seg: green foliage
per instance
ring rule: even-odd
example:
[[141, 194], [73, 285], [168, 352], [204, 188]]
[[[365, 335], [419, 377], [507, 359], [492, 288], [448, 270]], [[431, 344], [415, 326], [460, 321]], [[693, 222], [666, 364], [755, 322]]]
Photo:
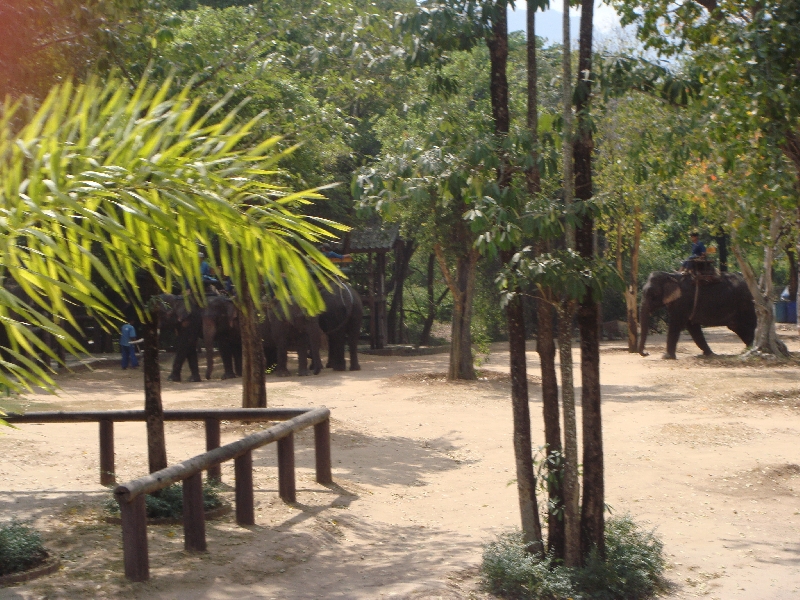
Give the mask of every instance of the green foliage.
[[[153, 519], [160, 518], [181, 519], [183, 512], [183, 497], [182, 484], [173, 484], [161, 490], [156, 494], [147, 494], [145, 500], [147, 517]], [[204, 479], [203, 486], [203, 499], [204, 509], [208, 511], [219, 507], [223, 504], [219, 491], [219, 486]], [[105, 508], [111, 515], [119, 515], [119, 504], [114, 498], [110, 498], [106, 503]]]
[[228, 108], [224, 99], [203, 114], [189, 87], [172, 95], [169, 81], [158, 87], [144, 81], [134, 91], [115, 78], [101, 86], [96, 80], [76, 87], [69, 83], [55, 87], [39, 108], [26, 118], [19, 103], [4, 105], [0, 118], [0, 280], [17, 284], [22, 292], [0, 285], [0, 318], [7, 340], [0, 381], [15, 391], [33, 385], [53, 386], [49, 373], [30, 357], [40, 351], [56, 357], [30, 325], [52, 334], [72, 354], [83, 350], [58, 323], [60, 318], [77, 328], [69, 304], [80, 303], [108, 322], [117, 316], [116, 309], [95, 283], [97, 277], [123, 297], [132, 292], [144, 312], [136, 277], [137, 268], [149, 272], [163, 291], [170, 291], [173, 283], [187, 284], [203, 298], [197, 246], [205, 247], [211, 261], [258, 298], [262, 279], [270, 284], [278, 300], [287, 305], [291, 297], [313, 315], [324, 308], [316, 284], [338, 271], [315, 245], [340, 226], [330, 221], [309, 219], [294, 212], [320, 196], [316, 191], [294, 193], [275, 183], [278, 161], [288, 153], [277, 149], [278, 139], [251, 136], [263, 115], [241, 123], [236, 118], [241, 107]]
[[606, 521], [606, 559], [602, 560], [595, 552], [590, 553], [583, 568], [569, 569], [559, 564], [550, 556], [539, 558], [527, 552], [521, 534], [517, 532], [503, 535], [485, 547], [481, 572], [485, 586], [490, 592], [504, 597], [534, 600], [636, 600], [652, 597], [664, 587], [663, 574], [666, 565], [663, 555], [663, 544], [652, 532], [644, 531], [635, 524], [629, 516], [612, 517]]
[[40, 534], [33, 529], [16, 521], [11, 522], [0, 526], [0, 576], [6, 575], [29, 569], [44, 561], [47, 557], [47, 553], [43, 546]]

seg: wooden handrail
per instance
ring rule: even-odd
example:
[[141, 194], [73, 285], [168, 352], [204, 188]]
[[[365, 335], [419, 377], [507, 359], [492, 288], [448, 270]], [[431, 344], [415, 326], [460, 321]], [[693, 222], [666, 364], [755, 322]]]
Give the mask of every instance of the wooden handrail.
[[250, 451], [281, 439], [295, 432], [327, 420], [331, 414], [328, 408], [316, 408], [267, 429], [226, 445], [193, 457], [180, 463], [150, 474], [117, 487], [114, 493], [119, 502], [130, 502], [138, 496], [162, 489], [173, 483], [183, 480], [210, 467], [236, 458]]
[[[281, 408], [247, 408], [163, 410], [164, 421], [199, 421], [210, 418], [222, 420], [236, 421], [240, 420], [257, 421], [286, 421], [315, 409], [310, 407], [289, 409]], [[146, 421], [144, 410], [112, 410], [110, 411], [50, 411], [23, 413], [10, 413], [2, 419], [10, 423], [69, 423], [106, 421], [119, 422], [125, 422]]]

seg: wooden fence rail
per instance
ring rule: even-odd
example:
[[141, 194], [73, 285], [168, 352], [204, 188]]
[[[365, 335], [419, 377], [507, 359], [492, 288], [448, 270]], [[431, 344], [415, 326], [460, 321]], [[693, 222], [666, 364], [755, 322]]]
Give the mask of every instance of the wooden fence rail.
[[[114, 410], [112, 411], [76, 411], [72, 412], [60, 411], [32, 412], [23, 414], [11, 413], [3, 419], [12, 424], [27, 423], [64, 423], [99, 422], [100, 485], [111, 485], [115, 483], [114, 422], [145, 422], [146, 418], [144, 410]], [[212, 450], [220, 446], [220, 421], [285, 421], [314, 410], [310, 408], [287, 409], [281, 408], [255, 409], [207, 409], [167, 410], [163, 411], [164, 421], [204, 421], [206, 433], [206, 450]], [[208, 478], [221, 481], [221, 471], [219, 463], [208, 468]]]
[[[332, 484], [330, 441], [330, 410], [322, 407], [313, 409], [229, 409], [164, 411], [164, 420], [203, 420], [206, 424], [207, 452], [116, 487], [114, 493], [120, 507], [122, 529], [125, 575], [131, 581], [143, 581], [149, 579], [149, 565], [145, 495], [181, 481], [183, 486], [184, 547], [188, 551], [205, 551], [206, 547], [202, 484], [202, 471], [207, 471], [209, 478], [219, 478], [221, 463], [234, 459], [236, 518], [239, 525], [255, 524], [252, 451], [275, 441], [278, 446], [279, 493], [283, 501], [294, 502], [296, 498], [294, 448], [294, 433], [313, 426], [315, 434], [315, 453], [316, 481], [322, 484]], [[144, 411], [90, 411], [86, 412], [45, 412], [9, 415], [6, 420], [12, 423], [41, 423], [98, 422], [100, 426], [100, 444], [101, 484], [105, 474], [109, 483], [113, 483], [114, 450], [113, 425], [114, 421], [144, 421]], [[220, 420], [267, 421], [284, 420], [265, 430], [220, 447]]]

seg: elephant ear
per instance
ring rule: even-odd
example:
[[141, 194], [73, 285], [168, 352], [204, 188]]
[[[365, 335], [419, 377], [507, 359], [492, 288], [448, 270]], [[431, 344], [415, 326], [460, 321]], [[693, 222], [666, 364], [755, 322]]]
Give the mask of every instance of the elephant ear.
[[665, 305], [667, 305], [675, 301], [681, 297], [682, 293], [679, 284], [675, 281], [671, 279], [665, 282], [664, 289], [663, 301]]

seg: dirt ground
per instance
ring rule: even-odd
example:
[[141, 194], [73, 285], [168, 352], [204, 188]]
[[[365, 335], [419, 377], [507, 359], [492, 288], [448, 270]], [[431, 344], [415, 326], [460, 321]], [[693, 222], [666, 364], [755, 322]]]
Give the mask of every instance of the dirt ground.
[[[0, 598], [100, 598], [105, 597], [213, 599], [401, 598], [416, 599], [486, 598], [476, 577], [483, 543], [518, 524], [506, 350], [496, 343], [477, 383], [445, 383], [447, 354], [418, 357], [363, 357], [363, 371], [267, 380], [270, 406], [327, 406], [331, 409], [335, 486], [314, 483], [312, 433], [305, 432], [297, 438], [298, 502], [289, 506], [278, 499], [275, 445], [266, 446], [254, 455], [258, 524], [240, 529], [231, 515], [207, 524], [208, 553], [185, 554], [180, 526], [149, 527], [151, 581], [133, 585], [123, 578], [120, 528], [100, 520], [110, 492], [99, 486], [96, 424], [23, 425], [0, 436], [0, 519], [30, 519], [43, 530], [47, 545], [62, 557], [62, 570], [35, 582], [0, 590]], [[706, 334], [718, 357], [703, 360], [687, 336], [680, 342], [677, 362], [660, 360], [665, 340], [655, 335], [648, 359], [626, 353], [622, 342], [603, 342], [601, 358], [607, 503], [613, 513], [629, 513], [662, 536], [669, 561], [670, 598], [785, 599], [800, 597], [800, 364], [745, 364], [737, 357], [742, 345], [728, 330], [711, 329]], [[16, 407], [28, 410], [140, 408], [143, 404], [141, 373], [104, 365], [94, 371], [62, 375], [60, 396], [35, 395]], [[164, 408], [236, 407], [240, 402], [241, 381], [214, 381], [199, 383], [163, 383]], [[117, 471], [120, 482], [146, 473], [144, 424], [116, 424]], [[167, 423], [168, 459], [176, 462], [204, 451], [204, 432], [200, 423]], [[538, 357], [529, 347], [534, 440], [542, 440]], [[262, 426], [223, 425], [223, 444]], [[800, 351], [799, 339], [787, 329], [783, 338], [794, 353]], [[232, 465], [224, 465], [223, 480], [233, 483]]]

